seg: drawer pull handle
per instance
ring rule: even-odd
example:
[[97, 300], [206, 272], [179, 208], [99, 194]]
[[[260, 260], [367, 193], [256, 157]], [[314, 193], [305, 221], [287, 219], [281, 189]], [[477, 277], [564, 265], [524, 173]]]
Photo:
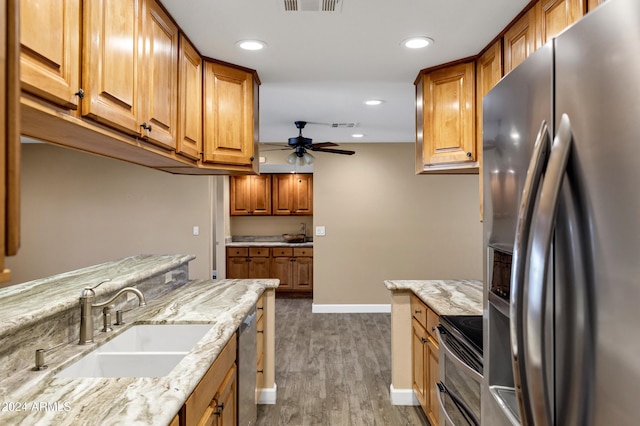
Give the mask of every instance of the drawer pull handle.
[[265, 372], [262, 370], [257, 370], [257, 373], [259, 373], [263, 374]]
[[257, 330], [257, 333], [259, 333], [263, 334], [264, 332], [264, 330]]
[[419, 314], [423, 311], [420, 310], [415, 310], [415, 314]]
[[421, 342], [424, 343], [422, 344], [427, 343], [427, 339], [426, 339], [423, 337], [421, 337]]

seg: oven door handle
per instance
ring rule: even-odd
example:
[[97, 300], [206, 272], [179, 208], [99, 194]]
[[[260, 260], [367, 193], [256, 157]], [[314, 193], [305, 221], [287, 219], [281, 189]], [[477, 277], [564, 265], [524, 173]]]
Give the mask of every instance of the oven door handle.
[[467, 420], [471, 422], [475, 426], [480, 426], [480, 422], [470, 409], [456, 394], [451, 392], [446, 386], [445, 384], [441, 382], [436, 383], [438, 403], [445, 418], [445, 426], [458, 426], [453, 421], [446, 410], [442, 394], [447, 393], [454, 403], [454, 404]]
[[442, 336], [440, 329], [441, 326], [437, 326], [436, 330], [440, 347], [442, 347], [445, 353], [445, 356], [449, 357], [456, 366], [460, 368], [463, 372], [479, 383], [482, 383], [483, 376], [472, 368], [456, 355], [446, 343]]

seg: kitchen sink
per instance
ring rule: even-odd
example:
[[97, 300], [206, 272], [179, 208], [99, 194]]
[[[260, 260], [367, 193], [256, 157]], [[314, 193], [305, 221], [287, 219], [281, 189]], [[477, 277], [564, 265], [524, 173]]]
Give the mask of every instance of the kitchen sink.
[[173, 369], [211, 328], [211, 324], [148, 325], [135, 325], [57, 373], [55, 377], [162, 377], [168, 375]]

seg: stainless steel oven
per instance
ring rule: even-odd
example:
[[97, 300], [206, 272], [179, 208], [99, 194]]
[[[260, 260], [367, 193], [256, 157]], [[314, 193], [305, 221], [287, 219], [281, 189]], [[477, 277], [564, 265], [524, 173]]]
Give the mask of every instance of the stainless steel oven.
[[446, 426], [480, 426], [480, 391], [483, 370], [482, 363], [482, 316], [440, 316], [440, 323], [438, 327], [439, 349], [439, 373], [441, 381], [437, 384], [438, 388], [437, 394], [440, 407], [440, 424]]

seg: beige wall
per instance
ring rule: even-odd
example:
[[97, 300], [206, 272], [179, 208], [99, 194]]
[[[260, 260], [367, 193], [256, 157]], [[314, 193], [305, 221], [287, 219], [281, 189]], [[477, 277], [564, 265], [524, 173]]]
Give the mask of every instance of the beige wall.
[[[22, 172], [21, 247], [18, 255], [7, 259], [7, 265], [12, 271], [12, 284], [43, 277], [131, 255], [146, 253], [183, 253], [196, 255], [196, 259], [190, 263], [190, 278], [210, 278], [213, 262], [215, 178], [203, 176], [178, 176], [115, 160], [108, 159], [46, 144], [23, 144]], [[192, 236], [193, 226], [200, 226], [200, 236]]]
[[356, 154], [352, 156], [315, 153], [314, 174], [314, 226], [326, 226], [326, 237], [314, 236], [314, 304], [390, 304], [391, 296], [382, 283], [386, 279], [425, 279], [482, 278], [482, 225], [479, 219], [478, 175], [414, 175], [414, 143], [380, 144], [341, 144], [341, 148], [356, 150]]

